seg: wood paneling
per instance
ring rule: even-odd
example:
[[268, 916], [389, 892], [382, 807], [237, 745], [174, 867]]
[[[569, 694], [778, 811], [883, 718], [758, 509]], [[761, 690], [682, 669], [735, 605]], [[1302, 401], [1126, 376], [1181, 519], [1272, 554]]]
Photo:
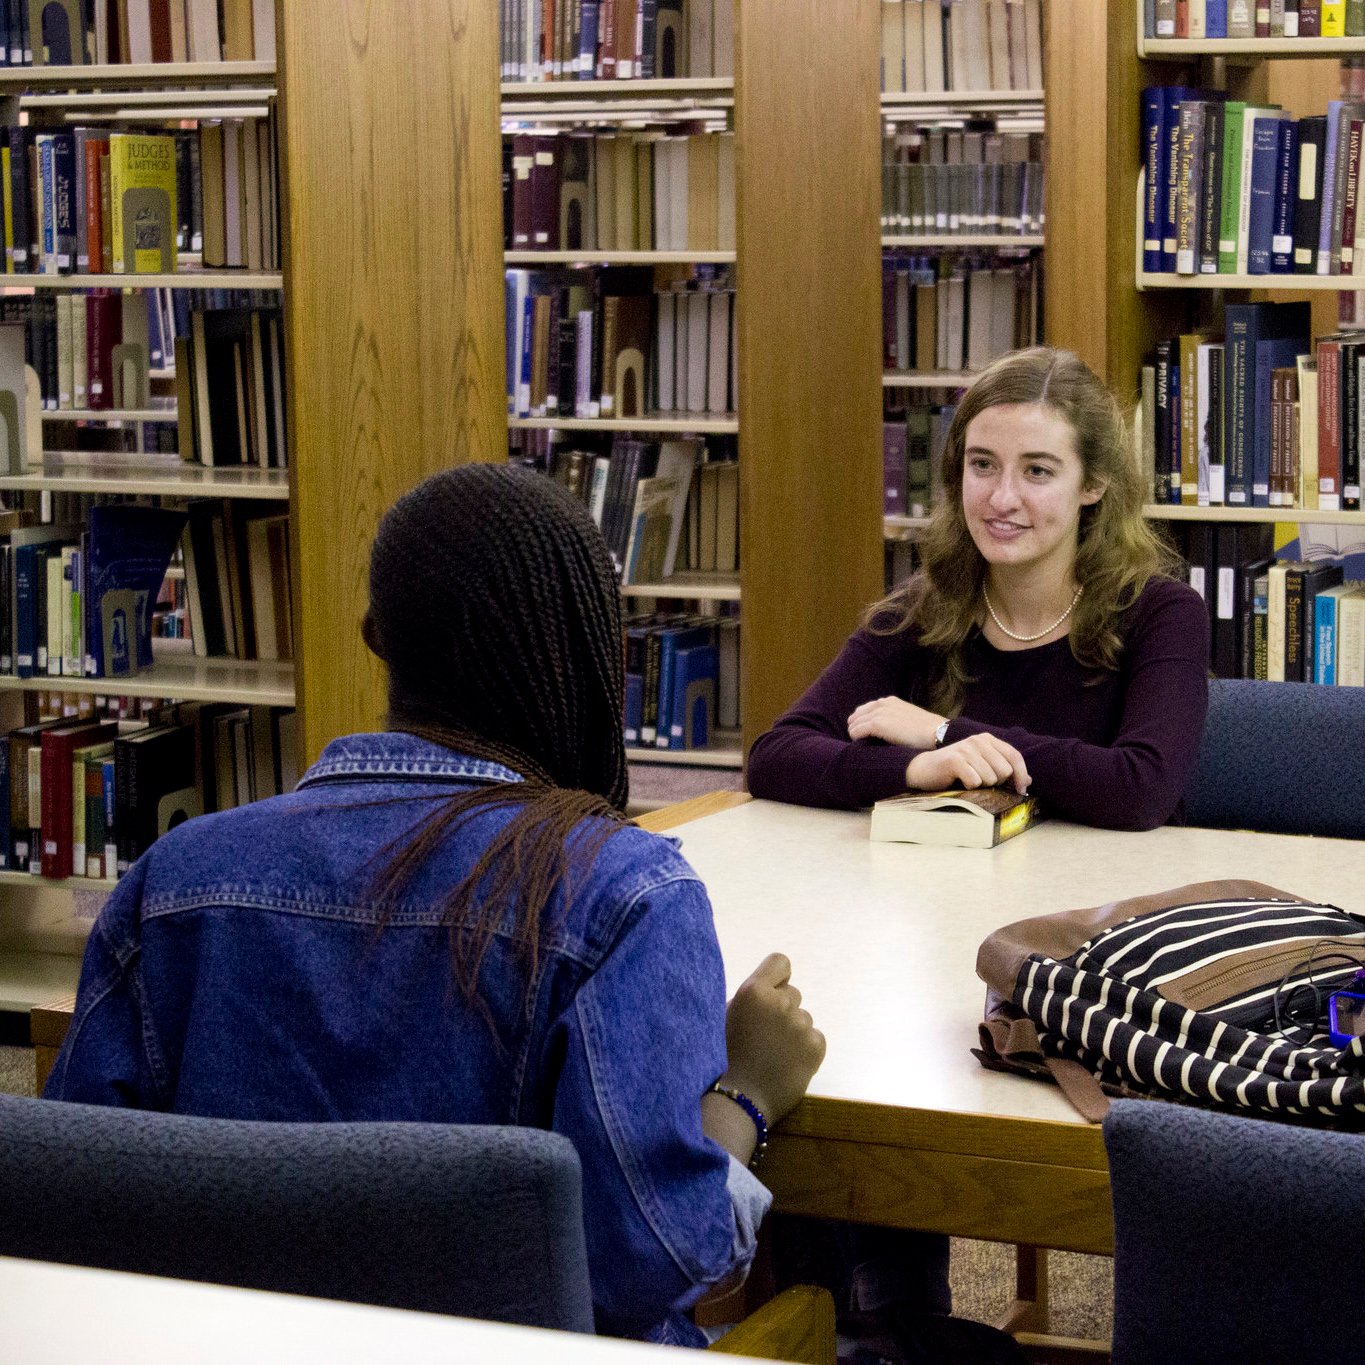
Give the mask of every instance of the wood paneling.
[[827, 1290], [810, 1286], [793, 1286], [734, 1327], [708, 1348], [714, 1353], [750, 1357], [756, 1359], [791, 1362], [795, 1365], [836, 1365], [836, 1333], [834, 1300]]
[[746, 793], [724, 790], [711, 792], [652, 811], [637, 818], [634, 823], [651, 832], [669, 831], [684, 824], [746, 803], [752, 799]]
[[385, 709], [382, 670], [363, 645], [359, 631], [367, 599], [367, 554], [378, 519], [395, 498], [431, 472], [470, 459], [501, 460], [506, 456], [498, 67], [498, 7], [485, 0], [406, 0], [400, 8], [347, 0], [291, 0], [281, 7], [282, 156], [288, 193], [286, 290], [299, 696], [305, 761], [314, 757], [328, 738], [376, 725]]
[[738, 299], [741, 456], [742, 706], [746, 749], [835, 655], [863, 609], [882, 590], [881, 463], [880, 131], [878, 117], [880, 7], [876, 0], [843, 0], [835, 23], [827, 0], [741, 1], [737, 4]]

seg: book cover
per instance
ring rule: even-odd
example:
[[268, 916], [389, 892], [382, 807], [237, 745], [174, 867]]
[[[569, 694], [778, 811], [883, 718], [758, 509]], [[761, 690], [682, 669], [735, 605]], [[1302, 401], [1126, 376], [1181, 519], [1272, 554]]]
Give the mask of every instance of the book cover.
[[177, 262], [175, 236], [178, 223], [175, 138], [169, 136], [111, 133], [109, 154], [112, 273], [174, 273]]
[[115, 722], [95, 723], [82, 722], [55, 727], [43, 732], [40, 738], [41, 760], [41, 800], [40, 827], [42, 831], [40, 868], [42, 876], [52, 879], [62, 879], [73, 875], [73, 753], [80, 748], [113, 740], [118, 728]]
[[1344, 579], [1343, 565], [1336, 562], [1315, 562], [1302, 574], [1301, 595], [1300, 647], [1302, 656], [1301, 675], [1303, 682], [1315, 682], [1318, 670], [1317, 603], [1321, 594], [1342, 584]]
[[1221, 231], [1221, 206], [1220, 197], [1223, 178], [1223, 159], [1225, 116], [1224, 102], [1214, 100], [1204, 106], [1203, 119], [1201, 179], [1196, 267], [1200, 274], [1218, 274]]
[[1261, 339], [1255, 345], [1253, 380], [1254, 389], [1252, 427], [1252, 445], [1250, 453], [1251, 487], [1251, 506], [1270, 507], [1271, 454], [1274, 431], [1272, 424], [1273, 373], [1278, 369], [1296, 370], [1297, 355], [1310, 351], [1310, 343], [1305, 332], [1304, 336]]
[[669, 748], [674, 750], [685, 749], [701, 749], [708, 746], [715, 721], [718, 669], [717, 646], [714, 642], [678, 650], [673, 659], [673, 692], [669, 714]]
[[158, 727], [115, 739], [115, 826], [118, 874], [122, 875], [160, 835], [204, 811], [204, 798], [197, 782], [197, 751], [195, 727], [183, 725]]
[[88, 606], [87, 655], [94, 677], [112, 677], [133, 673], [152, 664], [151, 613], [170, 560], [186, 522], [185, 514], [157, 508], [98, 504], [90, 509], [88, 524]]
[[1037, 800], [1002, 788], [984, 788], [975, 790], [909, 794], [880, 801], [873, 806], [869, 836], [874, 842], [904, 842], [956, 847], [991, 848], [1024, 832], [1040, 819]]

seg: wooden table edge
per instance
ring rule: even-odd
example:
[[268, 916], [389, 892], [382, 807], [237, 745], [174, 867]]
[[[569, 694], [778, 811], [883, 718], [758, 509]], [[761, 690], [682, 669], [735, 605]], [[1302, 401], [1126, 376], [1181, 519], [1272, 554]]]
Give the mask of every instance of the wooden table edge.
[[635, 823], [650, 832], [663, 833], [690, 822], [734, 808], [750, 802], [753, 798], [747, 793], [728, 790], [718, 790], [666, 806], [636, 818]]

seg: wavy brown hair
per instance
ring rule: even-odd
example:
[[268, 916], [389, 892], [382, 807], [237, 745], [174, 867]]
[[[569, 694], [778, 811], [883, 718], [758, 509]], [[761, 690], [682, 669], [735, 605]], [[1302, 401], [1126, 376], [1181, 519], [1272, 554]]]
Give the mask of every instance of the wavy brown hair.
[[986, 565], [967, 527], [962, 504], [966, 430], [974, 418], [991, 407], [1009, 404], [1046, 404], [1071, 427], [1083, 468], [1083, 487], [1104, 489], [1099, 501], [1081, 509], [1074, 578], [1086, 588], [1075, 608], [1069, 637], [1072, 654], [1082, 666], [1097, 670], [1114, 670], [1123, 644], [1122, 615], [1152, 577], [1172, 572], [1174, 555], [1143, 517], [1144, 491], [1129, 432], [1116, 398], [1074, 352], [1037, 346], [1006, 355], [990, 365], [964, 394], [949, 427], [942, 454], [942, 495], [921, 543], [921, 568], [907, 583], [866, 611], [865, 626], [879, 635], [917, 628], [922, 642], [937, 653], [941, 666], [931, 688], [930, 702], [938, 710], [954, 716], [961, 708], [968, 679], [965, 644], [979, 619]]

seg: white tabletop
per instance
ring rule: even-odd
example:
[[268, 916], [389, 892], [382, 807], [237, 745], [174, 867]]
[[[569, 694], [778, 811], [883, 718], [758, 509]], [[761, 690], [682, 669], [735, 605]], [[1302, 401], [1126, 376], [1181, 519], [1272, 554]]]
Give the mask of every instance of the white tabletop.
[[710, 893], [730, 991], [771, 951], [782, 950], [793, 960], [793, 980], [828, 1041], [828, 1054], [810, 1089], [813, 1096], [958, 1113], [1081, 1122], [1059, 1091], [1038, 1081], [985, 1071], [972, 1055], [986, 990], [974, 971], [978, 945], [992, 930], [1015, 920], [1218, 878], [1248, 878], [1358, 912], [1365, 911], [1365, 843], [1168, 827], [1147, 833], [1112, 832], [1049, 821], [990, 851], [869, 842], [869, 814], [822, 811], [755, 801], [673, 830]]
[[611, 1365], [662, 1361], [676, 1349], [465, 1319], [0, 1257], [0, 1360], [7, 1365], [73, 1365], [85, 1361], [109, 1365], [140, 1365], [192, 1361], [199, 1365], [240, 1365], [284, 1361], [291, 1365], [385, 1365], [395, 1361], [418, 1363], [494, 1361], [572, 1365], [595, 1360]]

